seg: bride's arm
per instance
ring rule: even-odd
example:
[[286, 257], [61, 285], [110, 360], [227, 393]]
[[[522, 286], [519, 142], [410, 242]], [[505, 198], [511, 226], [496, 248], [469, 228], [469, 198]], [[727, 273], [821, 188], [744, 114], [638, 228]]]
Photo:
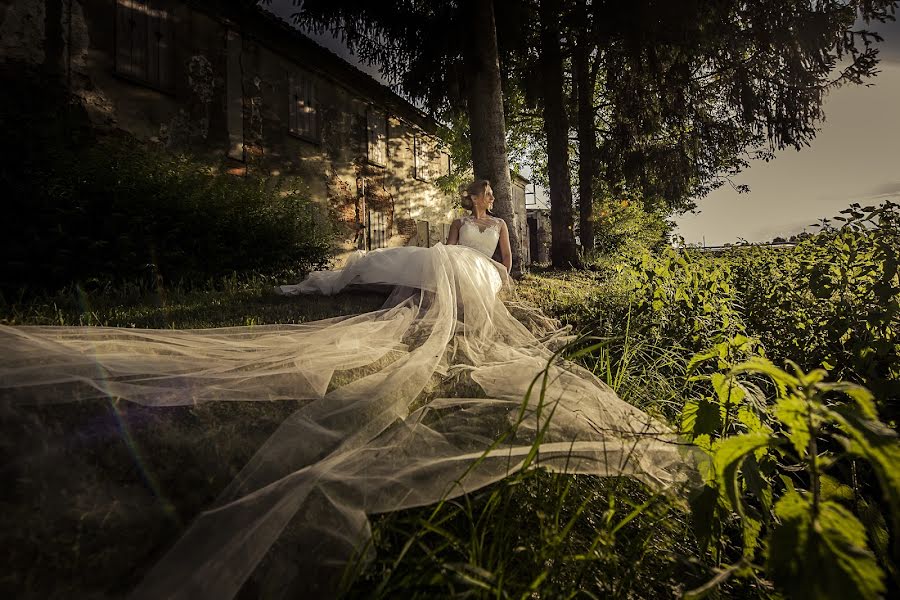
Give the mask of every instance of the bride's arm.
[[502, 262], [506, 268], [507, 272], [510, 272], [512, 267], [512, 260], [508, 229], [505, 221], [501, 219], [501, 228], [499, 242], [502, 260]]
[[458, 244], [459, 231], [460, 227], [460, 219], [455, 219], [451, 224], [446, 243], [448, 245], [454, 245]]

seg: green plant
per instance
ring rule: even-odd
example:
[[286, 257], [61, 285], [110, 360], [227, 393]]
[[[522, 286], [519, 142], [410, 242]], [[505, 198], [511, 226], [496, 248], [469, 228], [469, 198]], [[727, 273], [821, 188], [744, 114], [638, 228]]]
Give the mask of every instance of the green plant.
[[900, 413], [896, 402], [900, 392], [900, 285], [897, 256], [900, 251], [900, 205], [887, 202], [878, 207], [853, 205], [836, 218], [844, 224], [838, 229], [828, 226], [819, 234], [805, 238], [795, 249], [784, 251], [736, 251], [726, 259], [730, 265], [733, 284], [740, 296], [748, 331], [759, 337], [773, 360], [795, 359], [807, 371], [823, 365], [840, 378], [863, 384], [875, 394], [880, 411], [888, 422], [896, 423]]
[[619, 267], [625, 285], [632, 293], [634, 314], [637, 326], [650, 338], [658, 341], [665, 340], [687, 349], [691, 353], [701, 351], [720, 339], [744, 332], [743, 320], [740, 313], [737, 293], [732, 284], [728, 265], [719, 263], [704, 257], [669, 249], [657, 257], [646, 252]]
[[[759, 355], [734, 365], [722, 349], [695, 357], [689, 369], [689, 383], [705, 382], [715, 393], [685, 404], [681, 429], [705, 454], [705, 484], [692, 500], [693, 521], [700, 546], [711, 551], [716, 563], [730, 562], [717, 577], [687, 595], [691, 598], [700, 598], [730, 577], [766, 578], [792, 598], [879, 598], [885, 591], [885, 570], [896, 578], [897, 527], [900, 522], [900, 445], [895, 432], [878, 420], [872, 393], [857, 384], [825, 381], [827, 373], [820, 369], [807, 373], [792, 362], [790, 374]], [[867, 490], [844, 483], [840, 470], [847, 462], [854, 470], [859, 462], [874, 473], [893, 526], [895, 554], [892, 558], [885, 542], [885, 524], [866, 518], [871, 499], [866, 497]], [[726, 547], [730, 529], [740, 531], [739, 557]], [[767, 403], [755, 378], [767, 377], [775, 396]], [[730, 345], [745, 350], [753, 341], [738, 338]], [[718, 367], [710, 373], [697, 372], [711, 360]]]
[[217, 161], [169, 152], [157, 145], [138, 141], [123, 133], [104, 134], [94, 128], [80, 103], [57, 81], [24, 65], [11, 63], [0, 69], [5, 94], [0, 99], [0, 120], [6, 141], [0, 148], [0, 182], [7, 210], [0, 224], [0, 250], [4, 258], [0, 272], [0, 292], [7, 301], [23, 295], [36, 296], [75, 284], [92, 291], [131, 282], [153, 288], [175, 285], [205, 287], [210, 280], [218, 281], [235, 273], [302, 273], [327, 263], [331, 248], [331, 226], [300, 185], [282, 185], [273, 180], [235, 177], [218, 172]]

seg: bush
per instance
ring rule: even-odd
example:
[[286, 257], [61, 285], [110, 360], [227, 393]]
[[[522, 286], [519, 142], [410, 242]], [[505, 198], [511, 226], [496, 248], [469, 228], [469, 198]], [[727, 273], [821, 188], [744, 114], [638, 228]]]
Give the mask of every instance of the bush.
[[744, 313], [748, 329], [762, 340], [773, 360], [794, 359], [806, 370], [825, 366], [834, 376], [864, 384], [875, 393], [884, 416], [896, 425], [900, 416], [897, 399], [900, 394], [900, 286], [897, 256], [900, 251], [900, 206], [888, 202], [879, 207], [851, 206], [840, 219], [846, 223], [839, 229], [828, 229], [804, 240], [792, 250], [758, 252], [731, 259], [734, 284], [741, 294], [745, 308]]
[[672, 228], [672, 223], [666, 220], [665, 215], [658, 211], [647, 207], [639, 200], [605, 198], [595, 203], [594, 231], [593, 248], [587, 250], [586, 262], [602, 261], [603, 257], [635, 256], [647, 251], [660, 252], [667, 246], [667, 240]]
[[43, 107], [44, 115], [36, 115], [8, 98], [21, 98], [27, 89], [9, 95], [3, 106], [5, 115], [19, 114], [19, 120], [3, 119], [11, 141], [4, 153], [4, 171], [0, 182], [8, 193], [8, 209], [0, 227], [0, 244], [4, 257], [1, 291], [5, 294], [52, 291], [75, 282], [102, 285], [134, 281], [200, 283], [232, 274], [250, 272], [268, 274], [304, 272], [326, 264], [330, 249], [331, 227], [301, 189], [275, 187], [266, 181], [211, 173], [209, 166], [188, 156], [172, 154], [122, 135], [97, 138], [79, 115], [77, 106], [66, 104], [64, 95], [56, 95], [56, 105]]

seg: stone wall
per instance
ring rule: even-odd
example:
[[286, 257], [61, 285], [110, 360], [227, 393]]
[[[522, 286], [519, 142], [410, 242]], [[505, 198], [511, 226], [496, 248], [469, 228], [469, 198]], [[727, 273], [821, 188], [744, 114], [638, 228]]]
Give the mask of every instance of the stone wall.
[[527, 218], [529, 233], [530, 253], [531, 263], [550, 264], [551, 227], [549, 213], [549, 209], [528, 209], [527, 214]]

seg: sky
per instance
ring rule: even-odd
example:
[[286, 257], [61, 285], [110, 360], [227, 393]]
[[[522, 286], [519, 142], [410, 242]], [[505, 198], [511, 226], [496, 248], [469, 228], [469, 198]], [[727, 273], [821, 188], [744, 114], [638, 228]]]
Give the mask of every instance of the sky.
[[889, 199], [900, 201], [900, 23], [892, 22], [879, 27], [885, 41], [880, 46], [880, 75], [868, 81], [872, 86], [845, 86], [830, 93], [822, 107], [826, 118], [811, 146], [798, 151], [786, 148], [768, 163], [757, 161], [733, 179], [735, 185], [746, 184], [750, 186], [750, 193], [739, 194], [728, 184], [697, 201], [698, 212], [677, 217], [678, 233], [688, 243], [718, 245], [743, 239], [751, 242], [768, 241], [778, 236], [784, 237], [806, 230], [816, 232], [810, 226], [821, 218], [831, 218], [855, 201], [865, 206]]
[[[845, 86], [831, 92], [824, 102], [825, 120], [812, 144], [798, 152], [791, 148], [780, 151], [771, 162], [754, 161], [750, 167], [733, 178], [734, 185], [747, 184], [751, 191], [739, 194], [727, 184], [697, 201], [697, 211], [674, 218], [678, 233], [689, 244], [719, 245], [744, 239], [750, 242], [768, 241], [779, 236], [785, 237], [807, 230], [820, 219], [836, 216], [851, 203], [876, 204], [888, 199], [900, 201], [900, 23], [896, 21], [877, 26], [885, 41], [880, 44], [880, 75], [868, 81], [870, 86]], [[325, 36], [311, 36], [318, 42], [379, 80], [378, 68], [359, 64], [340, 42]], [[291, 0], [272, 0], [270, 10], [286, 19], [295, 11]], [[546, 191], [537, 188], [538, 201], [546, 202]]]

